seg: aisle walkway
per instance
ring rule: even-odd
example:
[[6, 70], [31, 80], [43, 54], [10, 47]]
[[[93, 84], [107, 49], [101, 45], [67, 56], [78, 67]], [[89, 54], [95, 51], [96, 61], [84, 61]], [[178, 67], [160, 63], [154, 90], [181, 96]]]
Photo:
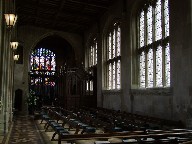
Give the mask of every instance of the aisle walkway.
[[40, 134], [37, 128], [34, 120], [33, 117], [27, 116], [16, 116], [14, 119], [13, 127], [11, 132], [10, 137], [8, 144], [44, 144], [43, 139], [42, 139]]

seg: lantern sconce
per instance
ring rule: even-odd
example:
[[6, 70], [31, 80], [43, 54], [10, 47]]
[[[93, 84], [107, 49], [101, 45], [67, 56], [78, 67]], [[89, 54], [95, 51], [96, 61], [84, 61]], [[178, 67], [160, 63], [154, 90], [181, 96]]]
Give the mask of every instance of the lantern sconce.
[[16, 50], [18, 46], [19, 43], [15, 41], [11, 41], [13, 42], [10, 42], [11, 48], [14, 50]]
[[8, 28], [11, 29], [13, 27], [14, 27], [15, 24], [17, 20], [17, 15], [16, 15], [12, 13], [10, 14], [4, 14], [5, 16], [6, 23]]
[[13, 59], [16, 61], [18, 61], [19, 57], [18, 53], [17, 55], [14, 55]]

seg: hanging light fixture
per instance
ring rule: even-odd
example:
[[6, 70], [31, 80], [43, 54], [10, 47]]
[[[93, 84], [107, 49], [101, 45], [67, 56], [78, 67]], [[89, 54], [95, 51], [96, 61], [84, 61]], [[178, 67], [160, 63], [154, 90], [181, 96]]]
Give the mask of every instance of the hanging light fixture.
[[17, 54], [13, 56], [13, 59], [16, 61], [18, 61], [19, 57], [19, 55]]
[[[19, 42], [17, 40], [17, 23], [16, 25], [17, 16], [14, 14], [7, 14], [9, 17], [9, 22], [8, 20], [7, 25], [9, 28], [13, 28], [11, 27], [16, 26], [12, 29], [11, 34], [11, 38], [10, 45], [13, 50], [16, 50], [19, 44]], [[13, 1], [13, 6], [15, 6], [14, 0]], [[12, 9], [15, 10], [15, 7]]]
[[15, 24], [17, 20], [17, 15], [15, 13], [15, 1], [13, 0], [14, 1], [7, 0], [6, 3], [6, 13], [4, 14], [6, 23], [8, 29], [11, 29]]
[[12, 41], [11, 43], [10, 41], [11, 48], [14, 50], [16, 50], [18, 46], [19, 43], [16, 41]]
[[15, 24], [17, 20], [17, 16], [14, 14], [4, 14], [5, 16], [6, 23], [8, 28], [12, 28]]

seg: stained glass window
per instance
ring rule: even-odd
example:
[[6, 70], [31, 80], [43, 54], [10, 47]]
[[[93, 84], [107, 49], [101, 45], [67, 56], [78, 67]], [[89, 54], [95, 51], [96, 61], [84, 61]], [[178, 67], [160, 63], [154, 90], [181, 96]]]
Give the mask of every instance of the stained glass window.
[[56, 62], [55, 61], [55, 54], [49, 50], [48, 49], [40, 48], [41, 49], [36, 49], [32, 52], [31, 57], [31, 70], [40, 70], [55, 71]]
[[[30, 62], [30, 66], [31, 68], [30, 73], [34, 75], [42, 75], [42, 77], [31, 77], [31, 85], [39, 85], [41, 84], [53, 86], [55, 85], [55, 81], [47, 76], [53, 76], [55, 74], [56, 62], [56, 57], [54, 53], [48, 49], [42, 48], [37, 48], [39, 49], [34, 49], [31, 54]], [[45, 78], [42, 78], [43, 77]]]
[[121, 59], [120, 61], [121, 53], [121, 32], [120, 25], [119, 23], [115, 23], [113, 26], [113, 28], [109, 31], [107, 39], [107, 45], [106, 56], [107, 54], [106, 69], [107, 83], [106, 85], [107, 89], [111, 90], [112, 89], [120, 89], [121, 87]]
[[169, 0], [157, 0], [155, 4], [151, 6], [151, 3], [146, 3], [144, 7], [146, 7], [144, 9], [139, 12], [139, 29], [138, 44], [139, 70], [139, 84], [140, 88], [164, 87], [169, 87], [170, 85], [170, 57], [169, 36], [169, 6], [168, 4]]

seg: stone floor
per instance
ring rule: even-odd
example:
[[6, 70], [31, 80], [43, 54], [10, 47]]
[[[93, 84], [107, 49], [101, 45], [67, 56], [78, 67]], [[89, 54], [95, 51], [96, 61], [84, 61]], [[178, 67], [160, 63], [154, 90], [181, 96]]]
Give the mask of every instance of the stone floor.
[[[51, 141], [52, 136], [54, 132], [53, 131], [51, 128], [51, 126], [46, 133], [44, 127], [45, 123], [41, 123], [41, 120], [39, 119], [34, 119], [34, 117], [30, 116], [16, 116], [14, 119], [13, 125], [12, 125], [10, 134], [8, 137], [8, 141], [7, 139], [5, 143], [2, 144], [56, 144], [58, 143], [57, 140]], [[63, 140], [61, 144], [93, 144], [97, 141], [106, 141], [111, 143], [120, 142], [123, 140], [115, 138], [111, 138], [109, 139], [99, 139], [85, 140], [81, 140], [75, 141], [72, 143], [67, 142]], [[74, 133], [74, 132], [73, 128], [70, 132], [70, 133]], [[100, 133], [102, 131], [97, 130], [96, 133]], [[191, 144], [192, 144], [192, 142], [188, 142], [184, 144]], [[57, 139], [57, 136], [54, 138]], [[66, 124], [66, 128], [68, 127]], [[183, 144], [185, 143], [181, 143]], [[0, 139], [1, 140], [1, 137]], [[1, 142], [0, 143], [1, 144]]]
[[11, 131], [8, 142], [8, 144], [45, 144], [37, 127], [36, 126], [35, 122], [33, 117], [29, 116], [25, 115], [27, 116], [18, 116], [14, 117], [13, 125]]
[[[50, 127], [48, 130], [46, 133], [44, 127], [45, 123], [40, 124], [41, 120], [37, 119], [33, 119], [35, 118], [32, 116], [26, 116], [28, 115], [22, 116], [19, 115], [15, 117], [13, 122], [12, 127], [10, 130], [11, 131], [5, 143], [6, 144], [56, 144], [58, 143], [57, 140], [51, 141], [52, 136], [54, 132], [53, 131]], [[90, 140], [79, 140], [74, 142], [74, 144], [94, 144], [95, 141], [98, 141], [98, 139], [94, 139]], [[64, 141], [62, 141], [62, 144], [71, 144], [71, 143]], [[70, 133], [74, 133], [74, 131], [75, 130], [71, 129]], [[54, 138], [57, 139], [57, 136]]]

